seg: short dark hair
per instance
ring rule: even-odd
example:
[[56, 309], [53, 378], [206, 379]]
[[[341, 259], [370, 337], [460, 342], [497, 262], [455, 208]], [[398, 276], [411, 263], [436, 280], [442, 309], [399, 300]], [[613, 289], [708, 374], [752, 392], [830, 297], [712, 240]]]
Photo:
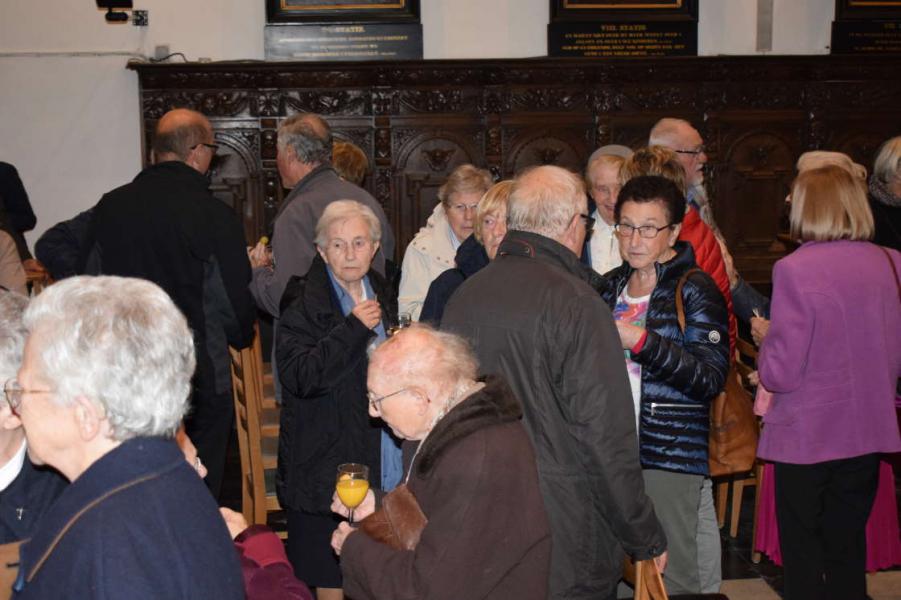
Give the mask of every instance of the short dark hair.
[[621, 188], [614, 209], [614, 220], [619, 223], [623, 203], [630, 201], [639, 203], [652, 202], [658, 202], [662, 203], [667, 213], [667, 219], [670, 224], [677, 224], [683, 221], [686, 208], [686, 200], [684, 194], [673, 181], [664, 177], [653, 175], [633, 177]]

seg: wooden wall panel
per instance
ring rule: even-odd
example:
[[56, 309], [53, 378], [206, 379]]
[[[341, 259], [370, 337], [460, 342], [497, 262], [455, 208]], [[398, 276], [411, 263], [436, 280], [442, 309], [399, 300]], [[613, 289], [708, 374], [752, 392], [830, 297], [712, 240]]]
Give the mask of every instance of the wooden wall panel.
[[785, 229], [785, 198], [798, 154], [809, 149], [838, 149], [870, 167], [875, 149], [885, 139], [901, 131], [901, 78], [897, 77], [898, 57], [774, 56], [604, 60], [554, 59], [438, 61], [383, 63], [282, 63], [130, 64], [139, 74], [146, 144], [157, 119], [168, 109], [186, 105], [210, 116], [222, 149], [213, 169], [213, 192], [242, 215], [249, 243], [266, 232], [284, 195], [275, 166], [277, 126], [288, 115], [303, 111], [318, 112], [331, 122], [337, 138], [352, 141], [366, 152], [373, 168], [364, 184], [385, 207], [399, 240], [396, 259], [435, 206], [437, 189], [455, 166], [467, 162], [487, 167], [498, 177], [507, 177], [532, 164], [557, 164], [580, 172], [592, 149], [604, 144], [645, 145], [650, 125], [663, 116], [685, 117], [699, 128], [709, 148], [708, 188], [717, 217], [743, 274], [754, 284], [768, 285], [772, 263], [788, 250], [777, 235]]

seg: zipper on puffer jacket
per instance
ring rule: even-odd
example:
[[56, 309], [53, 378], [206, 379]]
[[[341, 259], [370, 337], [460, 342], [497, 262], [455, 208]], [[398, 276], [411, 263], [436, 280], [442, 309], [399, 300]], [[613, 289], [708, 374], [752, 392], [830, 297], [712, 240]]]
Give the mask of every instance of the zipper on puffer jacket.
[[650, 402], [651, 412], [651, 416], [655, 415], [655, 412], [658, 407], [663, 408], [705, 408], [705, 405], [701, 404], [691, 403], [693, 404], [683, 403], [662, 403]]

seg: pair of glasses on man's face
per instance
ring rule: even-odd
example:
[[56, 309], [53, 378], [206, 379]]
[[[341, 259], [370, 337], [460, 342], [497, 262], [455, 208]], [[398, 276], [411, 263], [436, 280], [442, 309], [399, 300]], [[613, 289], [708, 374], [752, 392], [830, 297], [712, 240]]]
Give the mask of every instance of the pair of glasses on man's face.
[[12, 413], [19, 417], [19, 409], [21, 405], [24, 393], [53, 393], [53, 390], [29, 390], [24, 388], [14, 379], [9, 379], [3, 386], [4, 395]]
[[216, 154], [220, 146], [214, 143], [200, 143], [191, 147], [191, 150], [193, 150], [200, 146], [206, 147], [211, 150], [214, 155]]
[[702, 145], [692, 149], [677, 149], [673, 151], [677, 153], [697, 156], [706, 152], [706, 147]]

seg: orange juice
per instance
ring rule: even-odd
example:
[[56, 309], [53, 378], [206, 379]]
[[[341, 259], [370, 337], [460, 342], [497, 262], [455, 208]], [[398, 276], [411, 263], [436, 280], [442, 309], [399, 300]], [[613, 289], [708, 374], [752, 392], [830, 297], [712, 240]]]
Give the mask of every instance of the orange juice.
[[341, 501], [346, 507], [351, 509], [357, 507], [364, 499], [369, 488], [369, 483], [367, 480], [353, 479], [342, 479], [336, 483], [336, 490]]

